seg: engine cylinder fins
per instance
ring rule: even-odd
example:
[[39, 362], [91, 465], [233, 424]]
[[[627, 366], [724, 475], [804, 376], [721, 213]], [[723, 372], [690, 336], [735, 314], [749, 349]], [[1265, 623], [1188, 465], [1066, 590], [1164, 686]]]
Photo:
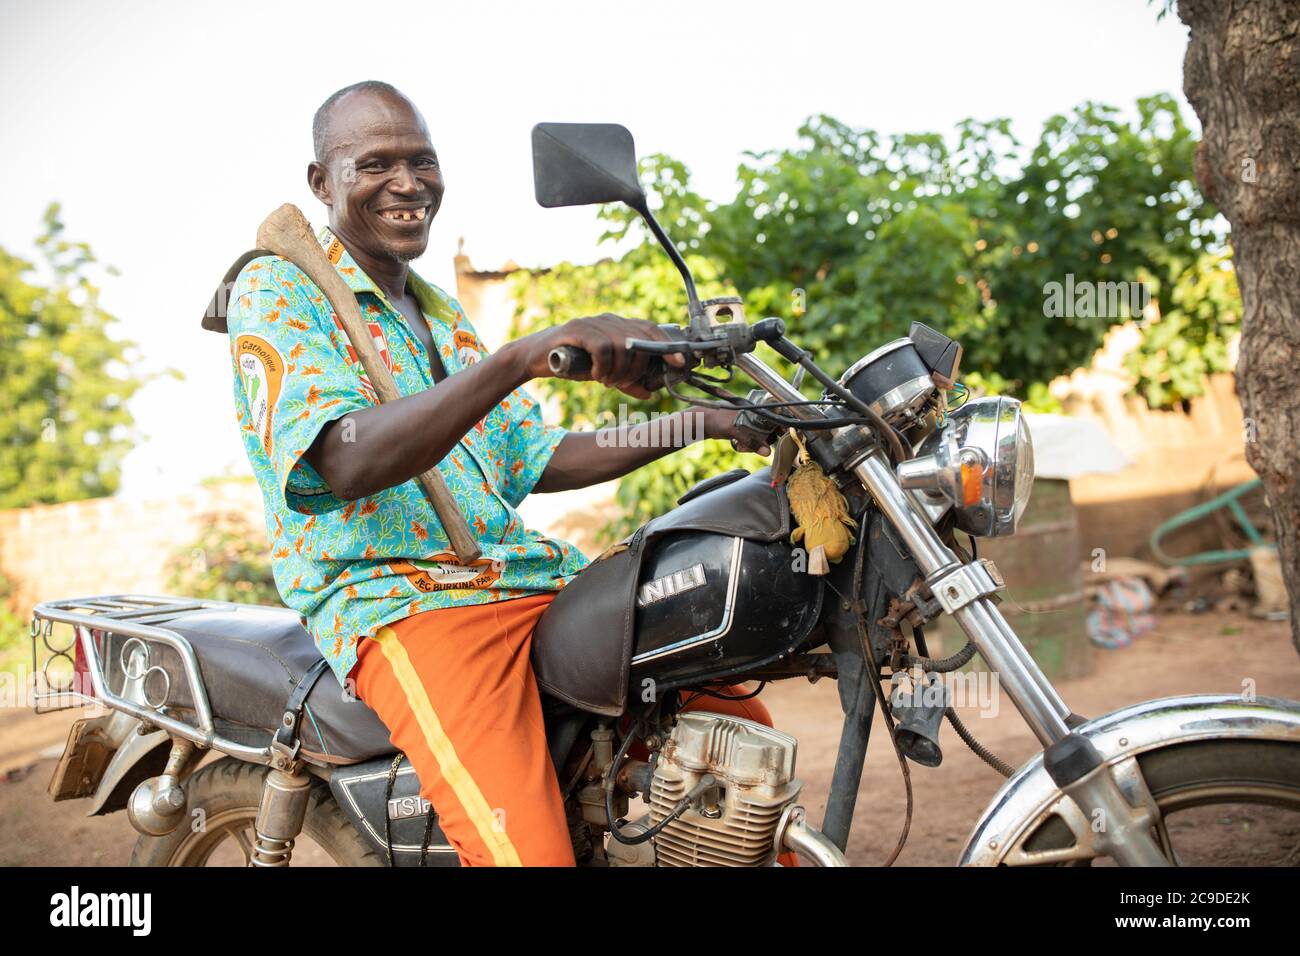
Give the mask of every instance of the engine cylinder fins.
[[794, 775], [796, 742], [793, 737], [749, 720], [704, 712], [683, 714], [660, 755], [648, 795], [651, 825], [664, 820], [706, 773], [715, 776], [718, 786], [668, 825], [654, 838], [658, 866], [714, 866], [751, 867], [767, 865], [774, 857], [774, 838], [787, 808], [797, 799], [802, 784]]

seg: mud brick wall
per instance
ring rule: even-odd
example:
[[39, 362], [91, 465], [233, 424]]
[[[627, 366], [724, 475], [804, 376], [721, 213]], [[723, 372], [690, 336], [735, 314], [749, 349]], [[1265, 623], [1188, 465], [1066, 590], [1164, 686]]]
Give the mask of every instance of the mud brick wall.
[[44, 600], [112, 593], [166, 593], [166, 563], [171, 554], [192, 544], [199, 535], [204, 515], [229, 510], [246, 513], [255, 529], [262, 526], [262, 501], [255, 483], [239, 481], [200, 487], [161, 501], [107, 498], [0, 511], [0, 570], [16, 585], [11, 602], [13, 611], [26, 618], [34, 604]]

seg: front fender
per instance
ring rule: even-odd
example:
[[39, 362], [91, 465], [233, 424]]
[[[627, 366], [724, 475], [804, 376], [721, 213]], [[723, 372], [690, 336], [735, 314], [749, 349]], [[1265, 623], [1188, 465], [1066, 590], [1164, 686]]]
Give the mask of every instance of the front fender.
[[[1244, 738], [1300, 742], [1300, 702], [1271, 698], [1248, 701], [1233, 695], [1192, 695], [1142, 702], [1089, 721], [1074, 730], [1091, 740], [1109, 766], [1158, 747], [1201, 739]], [[1013, 775], [999, 791], [975, 827], [959, 859], [959, 866], [990, 866], [999, 864], [1007, 847], [1013, 846], [1048, 817], [1063, 795], [1043, 769], [1041, 752]], [[1121, 776], [1118, 783], [1136, 806], [1142, 783]]]

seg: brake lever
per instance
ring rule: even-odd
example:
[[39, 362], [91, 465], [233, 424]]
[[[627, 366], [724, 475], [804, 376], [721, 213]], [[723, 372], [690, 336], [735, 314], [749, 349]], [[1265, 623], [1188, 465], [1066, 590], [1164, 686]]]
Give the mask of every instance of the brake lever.
[[625, 342], [625, 348], [630, 351], [635, 351], [659, 357], [663, 357], [671, 355], [680, 355], [689, 360], [695, 358], [695, 354], [689, 343], [681, 342], [667, 342], [629, 338]]
[[770, 317], [751, 324], [740, 322], [714, 325], [708, 337], [691, 337], [691, 330], [676, 326], [663, 326], [659, 327], [674, 338], [668, 341], [629, 338], [625, 340], [625, 348], [661, 356], [678, 354], [694, 359], [708, 367], [732, 366], [738, 355], [752, 352], [760, 341], [772, 342], [781, 338], [786, 330], [780, 318]]
[[[637, 351], [660, 356], [672, 354], [681, 354], [689, 357], [692, 353], [685, 329], [678, 326], [667, 325], [659, 327], [672, 338], [668, 341], [639, 339], [631, 337], [625, 338], [624, 349], [631, 351]], [[553, 375], [564, 378], [589, 373], [593, 367], [590, 354], [580, 348], [572, 346], [561, 346], [551, 350], [548, 356], [548, 367]]]
[[[778, 318], [770, 317], [751, 324], [740, 322], [714, 325], [710, 336], [693, 338], [691, 329], [673, 325], [659, 326], [670, 338], [666, 340], [651, 340], [628, 337], [624, 343], [625, 349], [660, 357], [679, 354], [687, 360], [685, 366], [679, 369], [664, 362], [649, 372], [642, 382], [651, 390], [689, 380], [695, 367], [732, 369], [739, 355], [752, 352], [760, 341], [775, 342], [784, 335], [784, 323]], [[554, 376], [568, 378], [590, 372], [592, 365], [591, 356], [584, 350], [569, 345], [552, 349], [548, 356], [548, 367]]]

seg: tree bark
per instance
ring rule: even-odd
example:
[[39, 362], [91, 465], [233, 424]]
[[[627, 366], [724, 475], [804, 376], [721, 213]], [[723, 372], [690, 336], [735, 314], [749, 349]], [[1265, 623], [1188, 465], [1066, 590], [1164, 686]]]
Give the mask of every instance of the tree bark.
[[1236, 385], [1244, 412], [1243, 433], [1247, 460], [1264, 481], [1275, 525], [1281, 566], [1290, 599], [1292, 637], [1300, 650], [1300, 483], [1296, 480], [1300, 467], [1300, 2], [1296, 0], [1180, 0], [1177, 13], [1191, 31], [1184, 67], [1184, 92], [1202, 122], [1203, 136], [1196, 156], [1196, 174], [1203, 191], [1230, 222], [1234, 264], [1243, 303], [1242, 330]]

